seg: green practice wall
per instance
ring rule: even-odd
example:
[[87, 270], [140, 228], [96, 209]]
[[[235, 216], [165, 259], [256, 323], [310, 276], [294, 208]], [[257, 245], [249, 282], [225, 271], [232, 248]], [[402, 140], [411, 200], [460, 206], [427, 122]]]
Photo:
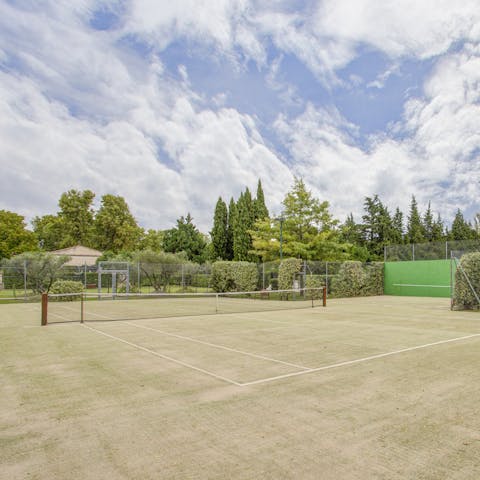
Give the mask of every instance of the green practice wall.
[[428, 260], [424, 261], [385, 262], [384, 293], [388, 295], [432, 297], [450, 297], [450, 260]]

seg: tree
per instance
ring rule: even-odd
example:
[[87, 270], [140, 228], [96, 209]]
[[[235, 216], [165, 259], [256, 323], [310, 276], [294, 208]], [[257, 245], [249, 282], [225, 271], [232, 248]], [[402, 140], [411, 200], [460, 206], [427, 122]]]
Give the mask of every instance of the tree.
[[232, 197], [230, 200], [228, 210], [228, 222], [227, 233], [226, 256], [226, 260], [233, 260], [234, 254], [233, 248], [234, 238], [234, 232], [237, 221], [237, 210], [236, 203]]
[[109, 194], [102, 196], [101, 206], [96, 215], [94, 223], [95, 233], [95, 246], [101, 250], [110, 250], [114, 252], [118, 252], [122, 250], [134, 250], [138, 245], [142, 234], [142, 230], [137, 224], [136, 220], [130, 212], [128, 205], [123, 197]]
[[17, 271], [18, 274], [23, 276], [26, 269], [27, 287], [37, 294], [48, 293], [51, 287], [59, 275], [62, 267], [71, 258], [67, 256], [59, 256], [43, 252], [26, 252], [12, 258], [5, 263], [5, 265]]
[[264, 219], [268, 217], [269, 213], [265, 203], [264, 194], [262, 187], [261, 180], [258, 180], [256, 196], [253, 207], [254, 207], [254, 216], [255, 220]]
[[252, 255], [250, 251], [252, 248], [252, 239], [250, 231], [253, 227], [255, 221], [255, 217], [253, 207], [253, 203], [250, 191], [246, 188], [245, 192], [241, 194], [236, 206], [236, 224], [233, 233], [233, 244], [234, 260], [239, 261], [248, 261], [252, 260]]
[[394, 215], [392, 219], [392, 229], [391, 236], [392, 244], [402, 244], [404, 240], [403, 214], [397, 206]]
[[155, 252], [151, 250], [147, 250], [138, 252], [134, 255], [133, 260], [139, 266], [142, 277], [146, 278], [156, 292], [167, 291], [173, 276], [178, 273], [182, 265], [188, 264], [187, 256], [184, 252], [178, 254], [162, 252]]
[[212, 241], [212, 259], [220, 259], [224, 260], [228, 258], [228, 254], [227, 249], [228, 245], [228, 212], [226, 203], [219, 196], [215, 209], [213, 227], [210, 233]]
[[431, 211], [431, 205], [429, 201], [427, 209], [423, 217], [423, 234], [424, 236], [426, 241], [431, 242], [433, 241], [434, 225], [433, 215]]
[[340, 228], [340, 237], [341, 241], [352, 244], [359, 245], [362, 243], [361, 230], [361, 226], [356, 223], [352, 213], [350, 213], [344, 223]]
[[372, 254], [377, 258], [382, 256], [385, 245], [391, 244], [395, 234], [392, 219], [388, 210], [383, 204], [377, 194], [372, 197], [366, 197], [364, 204], [365, 213], [362, 218], [363, 219], [362, 232], [363, 239], [368, 250]]
[[63, 223], [62, 219], [55, 215], [48, 214], [40, 217], [39, 216], [35, 217], [32, 221], [33, 230], [36, 237], [37, 237], [38, 243], [42, 250], [50, 251], [62, 248], [63, 237], [64, 235]]
[[408, 216], [407, 233], [408, 243], [423, 243], [425, 240], [423, 233], [423, 228], [420, 215], [415, 197], [412, 195], [409, 218]]
[[198, 230], [193, 223], [193, 219], [189, 212], [186, 217], [181, 216], [177, 221], [177, 225], [175, 228], [165, 231], [163, 242], [163, 247], [165, 251], [174, 253], [185, 252], [188, 259], [197, 263], [201, 263], [205, 261], [206, 251], [206, 241], [203, 235]]
[[445, 239], [445, 228], [442, 220], [440, 214], [438, 214], [436, 220], [433, 225], [432, 230], [432, 241], [440, 241]]
[[92, 191], [86, 190], [82, 192], [73, 189], [62, 194], [59, 201], [60, 212], [58, 216], [62, 223], [63, 237], [61, 243], [61, 247], [67, 247], [77, 245], [91, 246], [93, 239], [93, 228], [94, 212], [92, 205], [95, 195]]
[[0, 258], [8, 258], [26, 251], [35, 250], [37, 247], [37, 242], [34, 233], [26, 229], [26, 225], [24, 221], [24, 217], [13, 212], [5, 210], [0, 210]]
[[455, 217], [453, 221], [449, 237], [450, 240], [462, 240], [475, 239], [477, 235], [470, 223], [466, 222], [462, 213], [459, 208], [456, 213]]
[[155, 252], [159, 252], [163, 250], [163, 245], [164, 231], [159, 230], [149, 229], [143, 236], [140, 242], [140, 250], [150, 250]]

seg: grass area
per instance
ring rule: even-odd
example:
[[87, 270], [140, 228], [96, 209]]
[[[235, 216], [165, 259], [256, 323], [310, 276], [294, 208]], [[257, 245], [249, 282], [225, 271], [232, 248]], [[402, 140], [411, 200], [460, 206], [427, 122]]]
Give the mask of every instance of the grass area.
[[39, 304], [0, 305], [0, 336], [2, 392], [0, 399], [0, 461], [4, 478], [133, 479], [427, 479], [478, 479], [480, 471], [480, 419], [477, 412], [480, 399], [480, 326], [476, 312], [450, 312], [448, 300], [399, 297], [373, 297], [330, 301], [327, 308], [106, 322], [64, 324], [39, 327]]

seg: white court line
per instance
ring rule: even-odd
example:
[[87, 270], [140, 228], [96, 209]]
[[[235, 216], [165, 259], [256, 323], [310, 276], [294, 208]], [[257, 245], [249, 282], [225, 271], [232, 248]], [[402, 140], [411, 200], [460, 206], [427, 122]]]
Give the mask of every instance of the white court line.
[[200, 340], [190, 337], [180, 335], [141, 325], [139, 325], [125, 321], [124, 324], [130, 325], [135, 327], [152, 331], [157, 332], [164, 335], [189, 341], [232, 352], [264, 360], [289, 366], [297, 368], [308, 372], [311, 368], [275, 359], [265, 356], [248, 352], [243, 351], [221, 345], [208, 342]]
[[385, 357], [416, 350], [438, 345], [479, 337], [480, 333], [455, 338], [407, 348], [362, 358], [338, 363], [311, 369], [306, 371], [296, 372], [257, 380], [249, 382], [241, 383], [241, 387], [260, 384], [287, 378], [321, 371], [364, 362], [371, 360]]
[[228, 378], [200, 368], [165, 355], [159, 353], [131, 342], [129, 342], [119, 337], [112, 335], [106, 333], [102, 331], [86, 325], [82, 323], [82, 326], [90, 330], [105, 336], [123, 343], [156, 356], [169, 361], [194, 370], [205, 374], [228, 383], [238, 386], [242, 386], [242, 384]]

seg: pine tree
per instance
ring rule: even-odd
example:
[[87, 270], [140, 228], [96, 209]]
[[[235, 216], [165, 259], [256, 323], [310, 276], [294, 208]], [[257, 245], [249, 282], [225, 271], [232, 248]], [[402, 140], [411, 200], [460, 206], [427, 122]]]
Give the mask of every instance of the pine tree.
[[385, 245], [392, 243], [393, 231], [392, 219], [388, 210], [382, 203], [377, 194], [373, 198], [369, 197], [365, 197], [364, 207], [366, 212], [362, 217], [363, 221], [362, 230], [362, 234], [365, 245], [369, 252], [377, 256], [381, 256]]
[[442, 220], [440, 214], [438, 214], [437, 219], [434, 223], [433, 225], [432, 232], [432, 241], [440, 241], [445, 239], [445, 228]]
[[433, 216], [431, 210], [431, 205], [429, 201], [427, 210], [425, 213], [423, 217], [423, 234], [425, 238], [425, 240], [429, 242], [433, 241], [433, 231], [434, 225]]
[[407, 231], [408, 243], [421, 243], [425, 241], [423, 233], [423, 228], [419, 211], [418, 210], [418, 206], [416, 201], [415, 196], [412, 195], [412, 199], [410, 209], [410, 213], [408, 218]]
[[476, 232], [472, 227], [470, 223], [466, 222], [462, 213], [459, 208], [458, 209], [453, 222], [449, 238], [451, 240], [463, 240], [472, 239], [476, 238]]
[[219, 197], [215, 208], [213, 228], [210, 233], [212, 241], [213, 257], [215, 259], [227, 259], [228, 257], [227, 249], [228, 237], [228, 212], [226, 203]]
[[392, 220], [392, 244], [402, 244], [404, 239], [403, 214], [397, 206], [394, 216]]
[[255, 220], [262, 220], [269, 217], [269, 213], [265, 203], [264, 195], [262, 187], [261, 180], [258, 180], [257, 190], [255, 199], [253, 204], [254, 210], [254, 214]]

